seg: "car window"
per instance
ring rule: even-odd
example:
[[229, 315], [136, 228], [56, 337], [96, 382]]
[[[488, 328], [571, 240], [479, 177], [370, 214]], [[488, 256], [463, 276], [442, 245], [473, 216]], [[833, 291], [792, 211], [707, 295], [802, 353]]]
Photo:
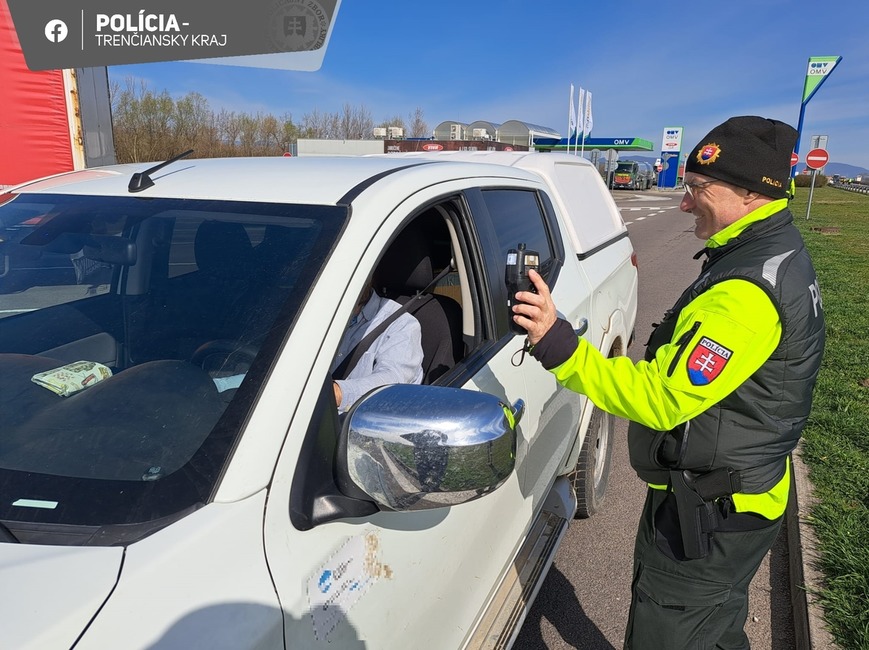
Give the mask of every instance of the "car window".
[[[372, 274], [372, 288], [380, 296], [382, 313], [401, 308], [418, 321], [421, 329], [423, 354], [421, 382], [432, 383], [449, 371], [465, 354], [462, 338], [463, 318], [462, 291], [460, 276], [453, 266], [454, 255], [446, 207], [429, 207], [412, 217], [394, 237], [380, 258]], [[401, 376], [410, 378], [410, 368], [402, 368]]]
[[[194, 247], [196, 234], [203, 221], [215, 219], [214, 213], [185, 210], [173, 212], [175, 222], [169, 254], [169, 277], [175, 277], [199, 270], [197, 259]], [[259, 224], [255, 215], [246, 215], [243, 220], [241, 214], [232, 218], [237, 221], [245, 231], [246, 241], [251, 247], [255, 247], [262, 243], [265, 238], [267, 230], [266, 226]]]
[[0, 519], [91, 526], [151, 522], [207, 501], [256, 395], [343, 226], [348, 211], [341, 207], [87, 196], [21, 195], [0, 205], [0, 220], [5, 238], [0, 251], [9, 258], [9, 271], [0, 281], [0, 480], [8, 497], [0, 507]]
[[[102, 214], [96, 215], [80, 226], [88, 231], [79, 233], [82, 246], [78, 248], [71, 239], [44, 246], [29, 245], [23, 242], [33, 233], [51, 220], [59, 206], [47, 201], [33, 202], [18, 201], [5, 206], [0, 224], [0, 295], [27, 293], [27, 301], [14, 300], [25, 310], [47, 305], [73, 301], [84, 297], [109, 292], [114, 266], [84, 255], [84, 235], [119, 235], [123, 226], [123, 219]], [[15, 309], [0, 309], [0, 318], [17, 312]]]
[[[484, 282], [471, 241], [470, 224], [460, 197], [449, 197], [436, 204], [423, 207], [398, 229], [380, 256], [372, 272], [373, 286], [380, 296], [410, 307], [409, 312], [420, 323], [423, 351], [423, 383], [460, 386], [468, 378], [464, 362], [481, 343], [482, 296], [485, 292]], [[336, 518], [362, 516], [371, 513], [369, 501], [346, 499], [335, 483], [335, 451], [340, 423], [330, 376], [323, 378], [323, 389], [317, 409], [310, 423], [298, 461], [291, 498], [291, 519], [298, 528], [305, 529]], [[431, 293], [430, 300], [420, 299], [420, 293]], [[333, 367], [344, 360], [335, 358], [332, 363]], [[350, 349], [346, 356], [352, 357], [356, 349]]]
[[494, 225], [502, 255], [500, 259], [506, 260], [508, 250], [517, 248], [518, 244], [524, 243], [527, 250], [536, 250], [540, 255], [540, 266], [544, 269], [554, 256], [544, 219], [544, 214], [535, 191], [496, 189], [483, 191], [482, 196]]

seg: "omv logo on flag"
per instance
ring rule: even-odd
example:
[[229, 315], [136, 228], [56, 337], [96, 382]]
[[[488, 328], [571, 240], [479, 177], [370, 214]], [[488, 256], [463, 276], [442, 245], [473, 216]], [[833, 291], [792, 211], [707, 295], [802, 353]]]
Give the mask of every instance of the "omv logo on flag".
[[807, 74], [810, 75], [820, 76], [824, 76], [830, 72], [833, 69], [834, 65], [830, 65], [830, 61], [826, 61], [822, 62], [810, 62]]

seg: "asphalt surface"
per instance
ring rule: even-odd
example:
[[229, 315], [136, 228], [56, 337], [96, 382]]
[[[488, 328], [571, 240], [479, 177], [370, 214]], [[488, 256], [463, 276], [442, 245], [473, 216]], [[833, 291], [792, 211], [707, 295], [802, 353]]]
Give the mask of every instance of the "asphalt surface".
[[[645, 486], [636, 476], [628, 462], [625, 421], [617, 421], [612, 469], [603, 508], [590, 519], [574, 521], [570, 528], [514, 646], [518, 650], [560, 650], [574, 648], [593, 650], [621, 648], [629, 610], [633, 545], [637, 522], [645, 496]], [[650, 190], [645, 192], [615, 191], [614, 196], [628, 227], [639, 262], [639, 302], [635, 342], [628, 351], [630, 357], [639, 361], [652, 327], [700, 272], [700, 262], [691, 258], [704, 244], [693, 235], [693, 218], [677, 209], [682, 193]], [[788, 568], [787, 528], [783, 525], [782, 532], [751, 584], [749, 595], [749, 612], [745, 628], [754, 650], [789, 650], [796, 647]]]

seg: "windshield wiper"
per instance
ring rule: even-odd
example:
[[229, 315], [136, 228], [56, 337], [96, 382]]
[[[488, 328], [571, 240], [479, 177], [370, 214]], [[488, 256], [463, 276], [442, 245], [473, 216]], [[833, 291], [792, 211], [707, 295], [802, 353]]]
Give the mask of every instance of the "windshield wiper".
[[171, 158], [142, 172], [138, 172], [133, 175], [128, 186], [128, 191], [131, 193], [140, 192], [154, 185], [154, 181], [150, 177], [151, 174], [166, 166], [183, 158], [193, 153], [193, 148], [187, 151]]
[[20, 541], [2, 521], [0, 521], [0, 542], [8, 542], [19, 543]]

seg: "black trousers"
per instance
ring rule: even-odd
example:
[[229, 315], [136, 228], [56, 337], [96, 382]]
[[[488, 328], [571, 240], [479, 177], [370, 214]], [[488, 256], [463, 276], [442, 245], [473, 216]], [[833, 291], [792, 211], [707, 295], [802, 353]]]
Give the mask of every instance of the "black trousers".
[[639, 525], [635, 546], [631, 605], [624, 646], [625, 650], [745, 650], [751, 648], [744, 627], [748, 609], [747, 595], [749, 584], [779, 532], [782, 518], [772, 521], [751, 514], [727, 513], [724, 529], [715, 532], [709, 553], [704, 559], [684, 559], [674, 498], [669, 491], [649, 489]]

